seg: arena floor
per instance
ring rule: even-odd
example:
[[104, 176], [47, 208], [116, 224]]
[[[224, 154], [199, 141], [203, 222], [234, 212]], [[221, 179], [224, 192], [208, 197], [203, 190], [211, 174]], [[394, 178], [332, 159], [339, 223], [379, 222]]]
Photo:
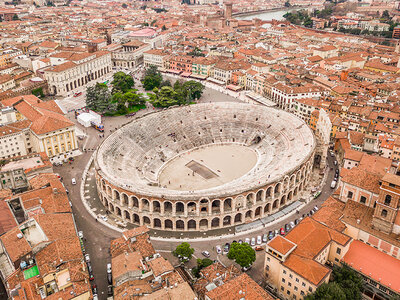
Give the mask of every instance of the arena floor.
[[168, 162], [159, 175], [159, 182], [161, 186], [172, 190], [191, 191], [206, 189], [221, 185], [227, 183], [244, 175], [250, 171], [257, 164], [257, 153], [252, 149], [248, 147], [236, 144], [230, 144], [226, 145], [212, 145], [204, 147], [191, 151], [186, 152], [180, 155]]

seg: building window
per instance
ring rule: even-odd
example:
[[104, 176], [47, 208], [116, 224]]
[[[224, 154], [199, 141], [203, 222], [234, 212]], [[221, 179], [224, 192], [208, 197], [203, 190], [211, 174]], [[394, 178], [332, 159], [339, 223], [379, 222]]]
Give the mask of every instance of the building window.
[[341, 253], [341, 248], [338, 247], [336, 251], [336, 253], [340, 255]]
[[353, 192], [349, 191], [348, 192], [347, 198], [351, 199], [353, 196]]
[[290, 295], [290, 291], [288, 289], [287, 291], [287, 295]]
[[381, 213], [381, 216], [385, 218], [387, 217], [387, 210], [383, 209]]
[[386, 195], [385, 197], [385, 201], [384, 204], [388, 206], [390, 205], [391, 201], [391, 196], [390, 195]]
[[309, 292], [311, 292], [313, 291], [312, 287], [309, 287], [308, 291], [309, 289]]
[[283, 274], [286, 274], [286, 270], [283, 270]]
[[289, 278], [293, 278], [293, 275], [291, 274], [290, 273]]
[[297, 285], [296, 287], [295, 285], [294, 290], [297, 291], [298, 289]]
[[292, 286], [291, 282], [288, 282], [288, 286], [291, 287]]
[[339, 259], [337, 258], [334, 259], [336, 260], [334, 261], [339, 262]]
[[281, 287], [281, 291], [284, 291], [284, 287], [282, 285]]
[[299, 282], [299, 279], [298, 278], [294, 279], [297, 281], [295, 282]]
[[283, 278], [282, 277], [282, 282], [285, 283], [285, 279]]
[[302, 286], [305, 287], [306, 286], [305, 282], [302, 282]]
[[365, 204], [366, 202], [366, 197], [365, 196], [361, 196], [360, 199], [360, 203]]

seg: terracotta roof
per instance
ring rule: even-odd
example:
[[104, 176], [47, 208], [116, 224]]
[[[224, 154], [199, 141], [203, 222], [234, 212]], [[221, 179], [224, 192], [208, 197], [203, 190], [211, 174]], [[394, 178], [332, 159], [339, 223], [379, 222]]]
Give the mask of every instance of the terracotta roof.
[[374, 193], [379, 195], [379, 181], [382, 176], [357, 168], [348, 169], [342, 168], [340, 173], [341, 181], [356, 186]]
[[273, 300], [274, 298], [267, 293], [267, 292], [245, 273], [241, 274], [243, 275], [238, 276], [206, 293], [206, 295], [209, 299], [216, 300], [239, 300], [243, 299], [256, 300]]
[[155, 276], [159, 276], [166, 273], [174, 271], [174, 268], [169, 261], [162, 257], [161, 257], [148, 261], [148, 263], [153, 272], [153, 273]]
[[352, 242], [347, 252], [342, 260], [344, 262], [352, 268], [384, 286], [389, 288], [397, 293], [400, 293], [400, 261], [397, 259], [378, 250], [373, 247], [367, 245], [360, 241], [357, 240]]
[[271, 249], [272, 248], [283, 255], [285, 255], [297, 245], [294, 243], [279, 235], [278, 235], [268, 243], [268, 245]]

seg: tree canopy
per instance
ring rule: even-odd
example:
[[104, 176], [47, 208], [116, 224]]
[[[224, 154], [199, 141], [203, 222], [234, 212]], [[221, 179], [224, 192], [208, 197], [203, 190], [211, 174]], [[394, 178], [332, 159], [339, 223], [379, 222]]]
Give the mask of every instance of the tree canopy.
[[116, 72], [113, 77], [113, 81], [112, 82], [113, 86], [112, 90], [112, 94], [116, 94], [114, 93], [119, 92], [125, 93], [129, 91], [134, 85], [134, 81], [132, 77], [133, 76], [128, 75], [123, 72]]
[[117, 106], [110, 102], [111, 94], [108, 89], [107, 85], [102, 83], [96, 83], [96, 85], [87, 88], [86, 95], [86, 106], [90, 109], [97, 112], [104, 113], [111, 112], [115, 110]]
[[243, 244], [236, 243], [232, 243], [230, 249], [228, 253], [228, 258], [235, 261], [237, 263], [242, 267], [248, 267], [252, 265], [252, 264], [256, 259], [256, 254], [254, 249], [247, 243], [241, 243]]
[[308, 300], [326, 299], [339, 300], [343, 299], [344, 300], [348, 299], [361, 300], [362, 298], [361, 293], [363, 289], [363, 282], [361, 277], [353, 270], [347, 266], [341, 267], [335, 267], [332, 273], [331, 282], [322, 284], [313, 294], [308, 295], [305, 299]]
[[161, 83], [163, 79], [161, 74], [157, 69], [157, 67], [153, 65], [146, 69], [142, 83], [145, 90], [152, 90], [155, 88], [159, 88]]
[[199, 277], [201, 269], [202, 269], [214, 263], [211, 259], [206, 258], [204, 259], [197, 259], [197, 267], [194, 267], [192, 270], [192, 272], [195, 277]]
[[183, 258], [185, 257], [190, 260], [194, 252], [194, 251], [193, 247], [192, 249], [189, 243], [185, 242], [184, 242], [179, 245], [178, 245], [173, 253], [175, 255], [179, 257], [179, 256]]

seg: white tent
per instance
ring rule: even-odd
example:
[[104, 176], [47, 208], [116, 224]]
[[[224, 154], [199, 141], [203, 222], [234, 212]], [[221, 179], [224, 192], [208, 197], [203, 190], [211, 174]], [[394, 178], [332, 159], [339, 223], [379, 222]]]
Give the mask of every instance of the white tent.
[[82, 113], [77, 116], [77, 121], [82, 125], [85, 127], [90, 127], [91, 125], [91, 121], [93, 121], [97, 118], [95, 117], [89, 113]]

